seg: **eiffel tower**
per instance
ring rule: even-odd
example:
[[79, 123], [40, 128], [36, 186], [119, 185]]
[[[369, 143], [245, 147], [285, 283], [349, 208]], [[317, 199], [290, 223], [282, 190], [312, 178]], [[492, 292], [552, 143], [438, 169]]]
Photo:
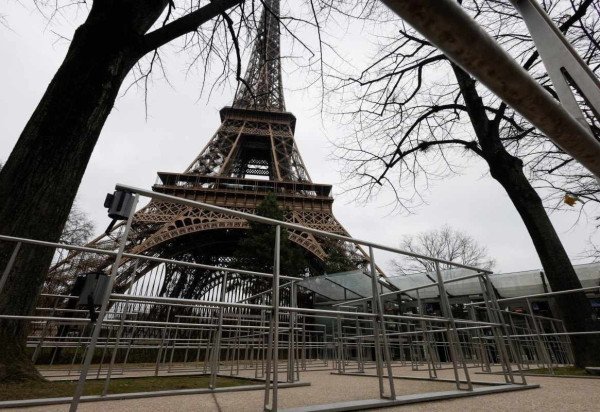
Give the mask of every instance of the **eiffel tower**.
[[[269, 193], [274, 193], [280, 206], [285, 210], [285, 221], [348, 236], [347, 232], [335, 218], [332, 211], [332, 185], [313, 183], [294, 140], [296, 120], [294, 115], [286, 110], [283, 91], [280, 52], [279, 0], [267, 0], [259, 24], [244, 82], [238, 89], [233, 104], [220, 110], [221, 125], [202, 151], [182, 173], [158, 172], [159, 181], [153, 187], [153, 191], [255, 214], [256, 208]], [[249, 223], [244, 219], [182, 205], [153, 200], [135, 214], [126, 251], [130, 253], [156, 256], [219, 266], [227, 265], [243, 233], [249, 229]], [[217, 276], [209, 271], [198, 273], [198, 269], [183, 274], [179, 268], [177, 274], [167, 267], [166, 273], [159, 275], [164, 281], [158, 294], [180, 297], [201, 298], [214, 287]], [[317, 266], [325, 264], [331, 252], [342, 253], [358, 264], [360, 252], [352, 246], [338, 242], [331, 242], [302, 231], [288, 231], [290, 240], [303, 248], [307, 257]], [[135, 280], [156, 269], [157, 264], [140, 262], [134, 269], [132, 262], [125, 261], [121, 266], [115, 288], [122, 291]], [[73, 255], [56, 265], [54, 269], [69, 267], [76, 270], [96, 269], [108, 266], [111, 262], [78, 258]], [[110, 235], [98, 237], [88, 246], [105, 249], [115, 249], [117, 235], [120, 228], [116, 227]]]

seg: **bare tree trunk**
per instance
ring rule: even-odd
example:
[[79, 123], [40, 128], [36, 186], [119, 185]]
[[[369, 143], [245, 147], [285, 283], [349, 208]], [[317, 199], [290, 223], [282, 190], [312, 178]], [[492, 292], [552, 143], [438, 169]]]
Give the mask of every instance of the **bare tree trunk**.
[[[113, 106], [120, 87], [126, 75], [140, 57], [137, 46], [140, 36], [160, 14], [166, 1], [153, 0], [146, 4], [154, 4], [154, 10], [145, 9], [146, 16], [134, 16], [124, 2], [106, 0], [95, 2], [85, 23], [77, 29], [65, 58], [23, 131], [17, 143], [0, 174], [0, 234], [19, 236], [55, 242], [59, 239], [89, 159], [104, 124]], [[4, 315], [26, 315], [32, 312], [53, 255], [53, 250], [23, 245], [15, 265], [0, 295], [0, 313]], [[40, 378], [25, 352], [27, 326], [25, 322], [1, 319], [0, 325], [0, 382]], [[6, 266], [12, 247], [4, 242], [0, 244], [0, 271]]]
[[[490, 167], [491, 175], [503, 186], [520, 215], [531, 237], [550, 285], [553, 291], [576, 289], [582, 287], [568, 256], [545, 210], [541, 199], [524, 175], [521, 160], [514, 158], [505, 160], [496, 158], [488, 161]], [[568, 331], [572, 332], [597, 330], [599, 325], [593, 320], [591, 304], [583, 292], [575, 294], [561, 295], [555, 297], [558, 309]], [[571, 337], [574, 349], [576, 363], [578, 367], [600, 365], [600, 336], [596, 335]]]
[[[507, 152], [500, 139], [498, 123], [488, 120], [482, 101], [477, 92], [474, 80], [460, 68], [452, 65], [472, 123], [481, 147], [482, 156], [489, 166], [492, 177], [502, 185], [522, 219], [533, 242], [552, 290], [556, 291], [581, 288], [582, 287], [569, 258], [545, 210], [541, 199], [524, 174], [522, 161]], [[592, 318], [592, 307], [584, 293], [579, 293], [555, 297], [563, 321], [569, 332], [598, 330], [600, 325]], [[576, 365], [580, 367], [596, 365], [600, 365], [600, 335], [582, 335], [570, 337], [573, 343]]]

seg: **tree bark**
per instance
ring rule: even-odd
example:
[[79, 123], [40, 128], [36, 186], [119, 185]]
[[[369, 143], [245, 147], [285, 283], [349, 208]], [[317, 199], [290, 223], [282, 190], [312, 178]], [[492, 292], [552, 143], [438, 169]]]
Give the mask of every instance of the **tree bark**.
[[[453, 68], [482, 152], [482, 156], [489, 166], [491, 176], [501, 184], [517, 210], [531, 238], [549, 283], [553, 291], [576, 289], [582, 287], [569, 258], [548, 216], [541, 199], [524, 174], [522, 161], [508, 152], [505, 148], [500, 138], [499, 124], [488, 119], [483, 103], [477, 92], [474, 79], [453, 63]], [[593, 318], [591, 304], [583, 292], [554, 297], [567, 331], [572, 332], [599, 330], [600, 326]], [[600, 335], [573, 335], [571, 339], [573, 346], [576, 366], [600, 366]]]

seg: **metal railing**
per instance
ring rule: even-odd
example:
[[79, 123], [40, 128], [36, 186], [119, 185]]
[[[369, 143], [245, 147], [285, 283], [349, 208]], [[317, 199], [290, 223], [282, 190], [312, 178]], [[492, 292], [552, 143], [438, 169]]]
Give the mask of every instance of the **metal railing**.
[[[58, 294], [42, 296], [44, 303], [33, 316], [17, 317], [32, 323], [28, 344], [36, 361], [46, 360], [46, 364], [58, 363], [61, 351], [71, 356], [67, 366], [60, 370], [47, 369], [46, 373], [59, 373], [80, 377], [71, 404], [71, 412], [77, 409], [88, 376], [92, 373], [105, 379], [102, 395], [108, 394], [111, 376], [124, 375], [135, 369], [156, 377], [188, 370], [208, 374], [210, 388], [216, 388], [219, 376], [225, 372], [232, 377], [253, 372], [253, 377], [264, 379], [264, 410], [277, 410], [280, 385], [298, 383], [302, 371], [329, 369], [341, 374], [374, 369], [380, 398], [393, 400], [397, 397], [394, 376], [398, 367], [409, 366], [418, 372], [425, 364], [430, 378], [436, 378], [438, 370], [452, 369], [457, 390], [474, 391], [469, 368], [496, 363], [502, 367], [505, 383], [526, 383], [520, 364], [513, 362], [519, 350], [512, 336], [519, 334], [508, 330], [488, 278], [491, 271], [412, 253], [392, 247], [224, 208], [118, 184], [117, 189], [134, 194], [136, 202], [142, 196], [219, 212], [276, 227], [273, 273], [265, 273], [129, 253], [125, 249], [133, 217], [132, 212], [120, 235], [118, 250], [107, 250], [4, 236], [0, 240], [14, 242], [16, 252], [24, 244], [78, 251], [113, 258], [109, 282], [96, 322], [91, 324], [86, 310], [67, 307], [66, 302], [79, 297]], [[282, 227], [368, 247], [369, 267], [364, 269], [371, 280], [371, 296], [326, 308], [298, 307], [297, 298], [302, 278], [280, 274], [280, 238]], [[386, 313], [382, 298], [401, 297], [403, 291], [383, 293], [375, 263], [375, 249], [426, 259], [435, 263], [437, 278], [435, 283], [409, 289], [416, 292], [419, 310], [415, 313]], [[147, 289], [136, 287], [135, 269], [144, 261], [184, 268], [215, 271], [221, 279], [210, 299], [171, 297], [148, 294]], [[444, 285], [475, 278], [479, 279], [484, 299], [485, 318], [460, 319], [454, 316]], [[266, 290], [250, 295], [231, 295], [230, 288], [239, 273], [251, 278], [272, 279]], [[441, 313], [434, 316], [425, 315], [418, 290], [437, 286], [440, 297]], [[127, 287], [122, 293], [111, 290], [125, 260], [134, 268]], [[475, 274], [455, 279], [443, 279], [439, 267], [440, 263], [473, 270]], [[280, 298], [285, 291], [290, 301], [283, 305]], [[144, 355], [144, 364], [131, 360]], [[5, 277], [11, 270], [10, 263], [3, 272]], [[482, 351], [493, 352], [494, 356], [485, 356]]]

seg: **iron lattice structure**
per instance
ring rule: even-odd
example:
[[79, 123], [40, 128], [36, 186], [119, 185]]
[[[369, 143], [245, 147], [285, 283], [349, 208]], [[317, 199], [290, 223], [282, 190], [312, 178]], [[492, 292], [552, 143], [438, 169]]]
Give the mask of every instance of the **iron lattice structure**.
[[233, 106], [237, 108], [250, 109], [257, 109], [262, 111], [285, 112], [285, 107], [281, 71], [280, 36], [280, 26], [279, 22], [280, 4], [279, 0], [266, 0], [262, 17], [260, 21], [254, 45], [245, 78], [246, 82], [241, 87], [236, 95]]
[[[296, 117], [285, 110], [281, 78], [279, 15], [279, 0], [268, 0], [260, 21], [245, 79], [236, 94], [233, 105], [220, 109], [221, 125], [205, 147], [183, 173], [159, 172], [153, 191], [255, 214], [257, 207], [269, 193], [274, 193], [280, 206], [284, 209], [286, 221], [342, 235], [349, 235], [333, 215], [331, 185], [313, 183], [305, 166], [294, 139]], [[231, 260], [236, 246], [243, 235], [250, 227], [246, 220], [214, 212], [153, 199], [135, 215], [126, 251], [135, 254], [142, 254], [225, 267]], [[135, 265], [124, 258], [115, 290], [123, 291], [154, 270], [155, 281], [161, 283], [155, 294], [191, 298], [202, 298], [219, 284], [220, 274], [196, 269], [185, 272], [167, 267], [160, 274], [156, 274], [157, 266], [148, 262]], [[288, 231], [289, 239], [303, 248], [313, 267], [324, 266], [332, 249], [358, 264], [365, 259], [363, 252], [343, 243], [333, 243], [301, 231]], [[110, 258], [103, 261], [87, 258], [75, 253], [57, 263], [52, 270], [55, 274], [68, 272], [104, 269], [111, 264]], [[116, 250], [119, 225], [110, 233], [97, 238], [88, 245], [96, 248]]]

